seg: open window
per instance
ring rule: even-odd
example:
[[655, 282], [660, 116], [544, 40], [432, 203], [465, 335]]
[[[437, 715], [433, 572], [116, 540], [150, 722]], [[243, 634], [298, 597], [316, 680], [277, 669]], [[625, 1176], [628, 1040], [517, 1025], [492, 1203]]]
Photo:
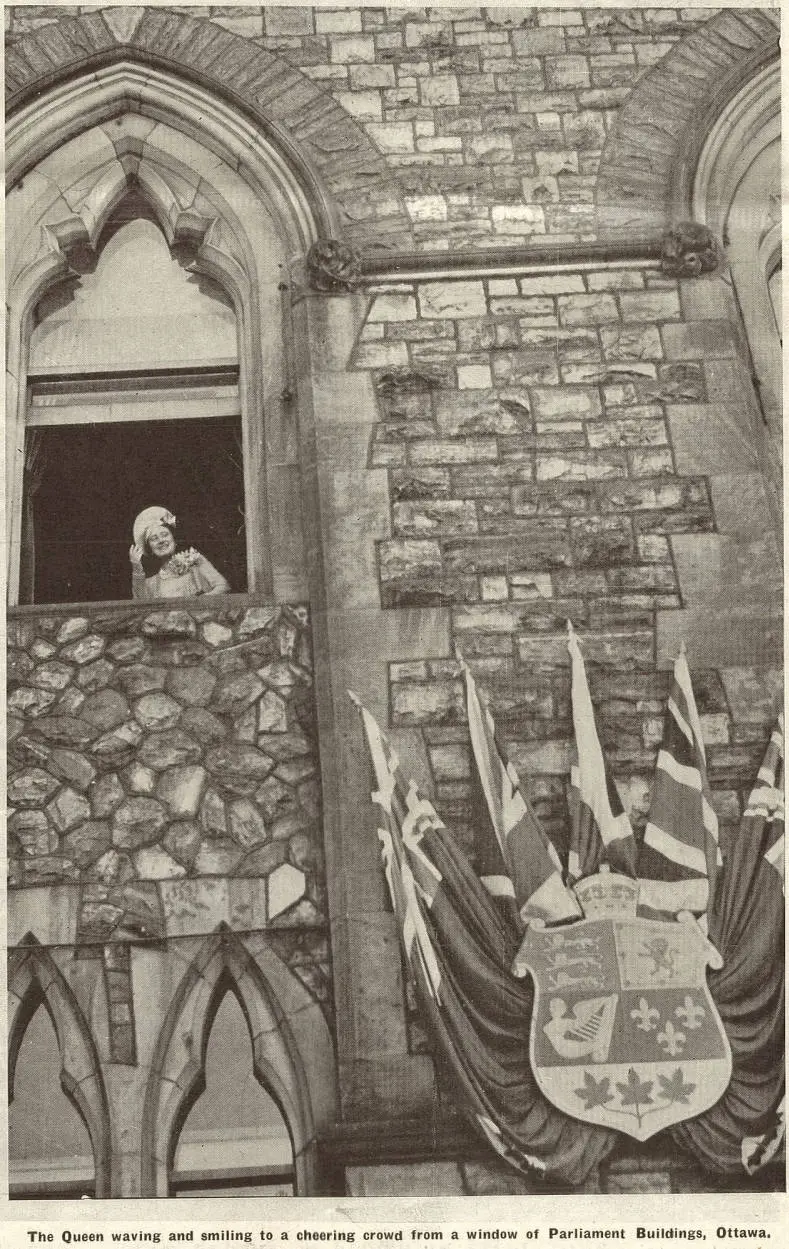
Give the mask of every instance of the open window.
[[191, 1106], [177, 1139], [170, 1174], [170, 1195], [178, 1197], [293, 1196], [295, 1176], [291, 1140], [285, 1120], [270, 1092], [255, 1079], [250, 1031], [242, 1008], [231, 986], [224, 982], [219, 985], [216, 1010], [208, 1040], [204, 1070], [204, 1089]]
[[172, 256], [152, 211], [139, 193], [129, 192], [113, 212], [99, 237], [96, 269], [48, 290], [35, 307], [29, 347], [19, 601], [33, 603], [102, 601], [129, 598], [130, 570], [128, 553], [134, 516], [152, 503], [168, 508], [177, 517], [180, 536], [221, 570], [235, 592], [247, 589], [243, 451], [235, 314], [217, 283], [187, 273]]

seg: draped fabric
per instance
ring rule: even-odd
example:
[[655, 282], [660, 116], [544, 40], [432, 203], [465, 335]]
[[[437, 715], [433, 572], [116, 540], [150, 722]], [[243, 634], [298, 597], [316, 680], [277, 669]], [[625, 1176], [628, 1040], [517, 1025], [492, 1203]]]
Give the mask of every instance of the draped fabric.
[[[782, 1129], [781, 1104], [784, 1092], [784, 903], [782, 863], [775, 864], [775, 847], [783, 841], [783, 761], [776, 756], [777, 733], [768, 748], [767, 778], [764, 765], [722, 872], [722, 880], [710, 918], [709, 937], [724, 959], [722, 970], [709, 973], [708, 983], [729, 1039], [734, 1069], [725, 1095], [706, 1114], [673, 1127], [670, 1134], [679, 1143], [698, 1153], [708, 1167], [722, 1173], [756, 1169], [744, 1158], [743, 1143], [747, 1138], [768, 1138]], [[773, 794], [773, 801], [758, 801], [765, 790]]]
[[[499, 909], [430, 803], [405, 779], [390, 745], [371, 715], [360, 707], [376, 775], [375, 801], [382, 810], [381, 838], [386, 874], [405, 956], [434, 1049], [454, 1076], [461, 1108], [498, 1153], [519, 1170], [577, 1187], [621, 1141], [620, 1133], [572, 1119], [552, 1105], [539, 1090], [529, 1065], [529, 1034], [534, 998], [530, 980], [518, 980], [511, 970], [522, 930], [516, 912]], [[708, 934], [724, 958], [722, 969], [709, 975], [709, 985], [730, 1041], [734, 1068], [726, 1093], [711, 1109], [666, 1131], [672, 1140], [711, 1172], [735, 1174], [753, 1170], [775, 1153], [782, 1123], [783, 975], [783, 899], [776, 865], [777, 820], [751, 808], [722, 870]]]
[[369, 712], [360, 707], [376, 778], [373, 799], [384, 817], [378, 834], [383, 848], [384, 867], [405, 958], [417, 991], [421, 1012], [438, 1054], [453, 1074], [463, 1110], [494, 1148], [518, 1169], [576, 1186], [616, 1146], [617, 1133], [575, 1121], [552, 1106], [540, 1093], [529, 1068], [529, 1028], [534, 995], [529, 982], [516, 979], [509, 971], [521, 934], [513, 916], [501, 913], [431, 805], [404, 776], [390, 744]]
[[20, 604], [31, 604], [34, 600], [35, 588], [35, 497], [40, 487], [45, 463], [45, 452], [41, 429], [31, 428], [26, 431], [25, 450], [24, 497], [21, 536], [19, 600]]

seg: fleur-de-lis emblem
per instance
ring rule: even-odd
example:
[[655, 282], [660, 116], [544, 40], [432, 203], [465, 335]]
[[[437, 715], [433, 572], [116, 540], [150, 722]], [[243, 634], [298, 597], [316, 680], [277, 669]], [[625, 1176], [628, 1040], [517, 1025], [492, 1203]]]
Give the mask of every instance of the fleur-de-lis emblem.
[[706, 1016], [706, 1012], [702, 1007], [695, 1003], [690, 995], [686, 995], [683, 1004], [675, 1009], [674, 1013], [680, 1018], [682, 1024], [689, 1030], [694, 1030], [701, 1027], [701, 1022]]
[[635, 1020], [637, 1028], [646, 1032], [649, 1032], [656, 1028], [660, 1017], [659, 1011], [655, 1008], [650, 1006], [646, 998], [640, 997], [638, 1008], [630, 1011], [631, 1018]]
[[675, 1028], [671, 1021], [667, 1021], [662, 1031], [657, 1034], [657, 1041], [661, 1048], [669, 1055], [673, 1057], [681, 1053], [684, 1047], [686, 1040], [686, 1034]]

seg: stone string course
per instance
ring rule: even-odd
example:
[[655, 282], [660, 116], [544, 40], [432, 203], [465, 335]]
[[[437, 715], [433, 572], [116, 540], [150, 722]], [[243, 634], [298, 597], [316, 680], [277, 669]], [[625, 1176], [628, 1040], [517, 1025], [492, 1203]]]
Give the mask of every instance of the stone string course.
[[[356, 178], [354, 198], [343, 205], [348, 233], [369, 244], [451, 250], [456, 247], [585, 240], [595, 236], [595, 185], [601, 154], [619, 111], [638, 81], [685, 36], [713, 17], [717, 9], [380, 8], [238, 7], [169, 6], [168, 12], [199, 19], [279, 58], [321, 91], [364, 131], [390, 171], [388, 189], [371, 165], [369, 190]], [[97, 15], [94, 6], [13, 6], [5, 9], [7, 37], [13, 49], [25, 35], [41, 32], [58, 19]], [[189, 37], [178, 34], [179, 56], [191, 58], [190, 41], [195, 45], [196, 65], [221, 57], [228, 88], [246, 93], [244, 55], [214, 48], [198, 21]], [[154, 41], [164, 55], [174, 34], [164, 25]], [[36, 55], [57, 60], [58, 46], [46, 44]], [[380, 222], [377, 240], [370, 223]]]
[[69, 883], [81, 892], [76, 940], [80, 945], [203, 932], [208, 914], [237, 928], [322, 927], [325, 912], [319, 787], [308, 610], [304, 607], [224, 607], [214, 611], [114, 609], [69, 616], [20, 615], [8, 624], [9, 797], [9, 884], [11, 889]]

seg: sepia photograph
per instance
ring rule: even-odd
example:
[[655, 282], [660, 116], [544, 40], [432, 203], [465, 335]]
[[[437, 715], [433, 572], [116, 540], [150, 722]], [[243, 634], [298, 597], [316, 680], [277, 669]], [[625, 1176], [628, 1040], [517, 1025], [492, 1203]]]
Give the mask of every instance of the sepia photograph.
[[[543, 1242], [590, 1238], [655, 1240], [759, 1236], [767, 1224], [715, 1218], [716, 1200], [772, 1201], [784, 1191], [784, 890], [781, 84], [780, 5], [384, 7], [373, 4], [5, 6], [6, 551], [8, 1218], [43, 1211], [8, 1248], [52, 1241], [45, 1219], [77, 1209], [57, 1243], [104, 1238], [92, 1201], [181, 1198], [138, 1208], [174, 1222], [222, 1197], [246, 1220], [271, 1197], [404, 1200], [472, 1198], [455, 1217], [475, 1220], [481, 1199], [501, 1196], [516, 1221], [552, 1199]], [[686, 1195], [712, 1222], [654, 1225], [645, 1201]], [[608, 1224], [572, 1224], [570, 1198], [610, 1197]], [[194, 1233], [181, 1240], [243, 1240], [253, 1232]], [[300, 1202], [264, 1207], [288, 1220]]]

